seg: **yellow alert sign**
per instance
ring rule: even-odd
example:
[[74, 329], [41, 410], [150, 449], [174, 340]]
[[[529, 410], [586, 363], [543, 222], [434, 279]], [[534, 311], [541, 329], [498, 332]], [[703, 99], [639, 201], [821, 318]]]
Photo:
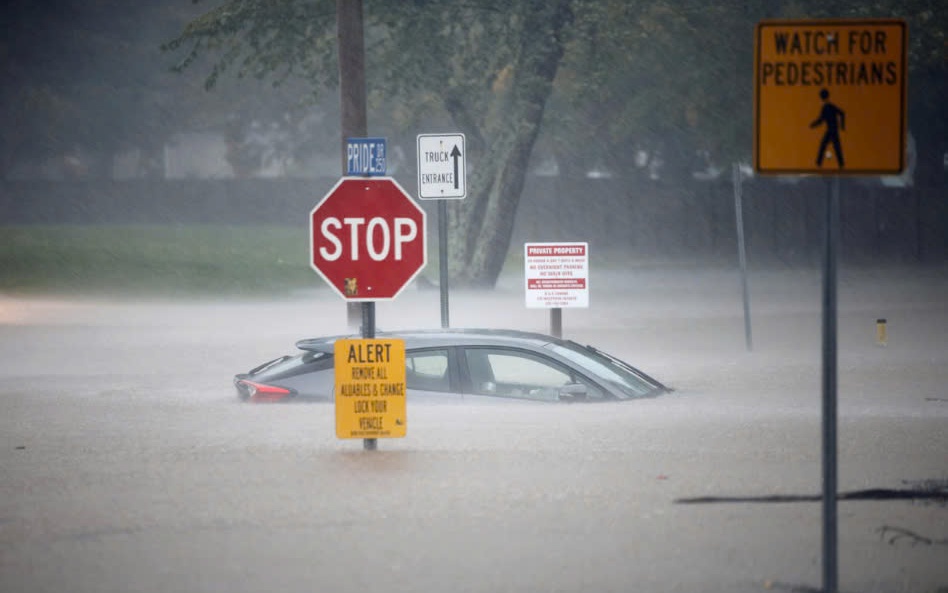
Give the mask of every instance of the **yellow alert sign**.
[[367, 439], [404, 437], [406, 433], [406, 394], [405, 349], [403, 340], [366, 338], [362, 339], [339, 339], [334, 344], [335, 399], [336, 433], [338, 438], [360, 438]]
[[764, 174], [887, 175], [902, 173], [905, 165], [907, 81], [907, 27], [902, 19], [761, 21], [755, 29], [754, 169]]

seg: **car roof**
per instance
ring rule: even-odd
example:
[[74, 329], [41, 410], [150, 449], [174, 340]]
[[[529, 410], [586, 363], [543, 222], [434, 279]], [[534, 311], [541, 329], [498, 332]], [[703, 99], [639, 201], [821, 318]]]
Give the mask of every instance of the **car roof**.
[[[540, 348], [550, 343], [563, 343], [567, 341], [548, 335], [526, 331], [503, 329], [469, 329], [452, 328], [448, 329], [432, 329], [389, 331], [377, 332], [375, 338], [395, 338], [405, 340], [406, 348], [417, 348], [464, 345], [473, 345], [514, 346]], [[332, 353], [336, 339], [357, 339], [363, 337], [359, 334], [352, 334], [300, 340], [296, 343], [297, 349]]]

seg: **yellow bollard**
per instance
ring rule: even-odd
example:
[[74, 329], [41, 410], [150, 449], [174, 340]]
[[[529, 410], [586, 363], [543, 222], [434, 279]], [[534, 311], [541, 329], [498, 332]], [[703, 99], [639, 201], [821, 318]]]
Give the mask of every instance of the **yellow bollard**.
[[877, 345], [883, 346], [887, 346], [887, 329], [886, 325], [887, 321], [885, 318], [880, 318], [876, 320], [877, 338]]

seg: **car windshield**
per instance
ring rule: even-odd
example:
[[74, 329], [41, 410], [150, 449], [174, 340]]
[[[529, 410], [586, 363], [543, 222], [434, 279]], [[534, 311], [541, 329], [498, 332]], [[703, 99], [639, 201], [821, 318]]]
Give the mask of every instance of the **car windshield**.
[[619, 359], [592, 348], [585, 348], [573, 342], [551, 343], [545, 346], [563, 357], [568, 359], [592, 376], [607, 381], [622, 394], [629, 398], [641, 397], [651, 395], [661, 387], [642, 375], [634, 368]]

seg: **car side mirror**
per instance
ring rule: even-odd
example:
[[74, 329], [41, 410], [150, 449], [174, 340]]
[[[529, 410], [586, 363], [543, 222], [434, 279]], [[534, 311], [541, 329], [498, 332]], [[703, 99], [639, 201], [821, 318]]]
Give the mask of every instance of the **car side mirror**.
[[579, 383], [574, 383], [563, 386], [559, 391], [558, 400], [569, 403], [586, 400], [588, 393], [586, 385]]

